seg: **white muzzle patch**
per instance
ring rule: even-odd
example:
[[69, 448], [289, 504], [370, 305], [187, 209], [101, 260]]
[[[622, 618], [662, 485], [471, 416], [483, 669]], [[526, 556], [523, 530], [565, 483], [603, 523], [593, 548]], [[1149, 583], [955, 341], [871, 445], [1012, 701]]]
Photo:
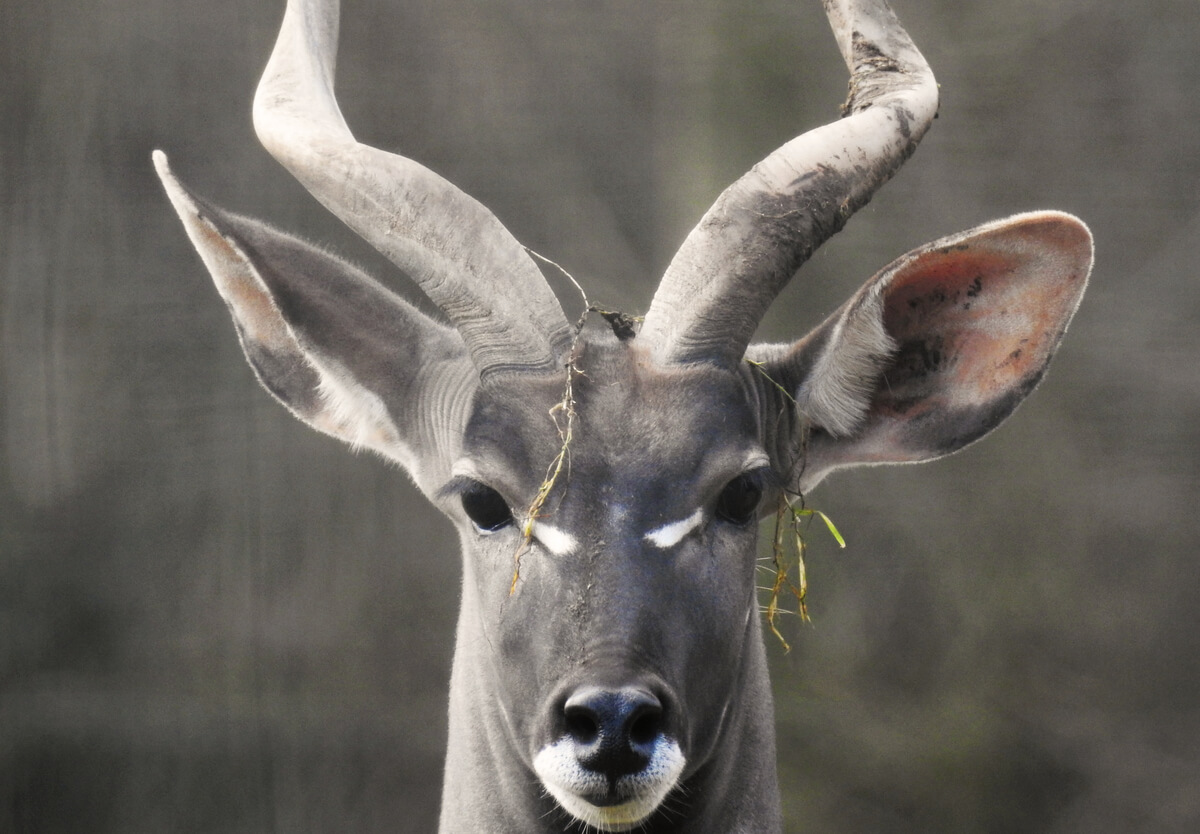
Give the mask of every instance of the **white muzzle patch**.
[[628, 831], [643, 822], [656, 810], [676, 784], [683, 771], [686, 761], [677, 743], [671, 739], [660, 736], [656, 742], [650, 761], [643, 770], [619, 778], [614, 785], [619, 802], [609, 805], [597, 805], [587, 799], [609, 795], [610, 786], [605, 775], [581, 767], [576, 756], [576, 745], [567, 736], [545, 747], [535, 757], [533, 763], [535, 771], [545, 787], [562, 808], [587, 826], [610, 832]]

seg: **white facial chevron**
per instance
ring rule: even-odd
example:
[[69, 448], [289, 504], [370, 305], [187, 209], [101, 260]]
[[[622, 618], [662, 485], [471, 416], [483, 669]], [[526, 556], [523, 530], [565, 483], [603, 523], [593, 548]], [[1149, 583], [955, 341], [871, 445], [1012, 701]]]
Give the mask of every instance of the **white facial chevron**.
[[692, 531], [702, 523], [704, 517], [702, 509], [697, 509], [694, 513], [684, 519], [669, 523], [645, 534], [645, 539], [660, 549], [667, 549], [676, 545]]
[[577, 548], [578, 542], [574, 536], [558, 528], [541, 521], [535, 521], [532, 528], [532, 535], [552, 554], [559, 557], [568, 555]]

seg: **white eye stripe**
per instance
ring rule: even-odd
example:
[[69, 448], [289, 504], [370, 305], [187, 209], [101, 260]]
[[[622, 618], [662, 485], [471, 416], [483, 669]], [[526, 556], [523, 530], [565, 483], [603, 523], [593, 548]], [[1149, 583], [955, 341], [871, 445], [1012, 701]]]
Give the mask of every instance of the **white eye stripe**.
[[684, 519], [666, 524], [645, 534], [645, 539], [660, 549], [665, 549], [675, 546], [703, 522], [704, 515], [702, 509], [697, 509], [694, 513]]
[[532, 528], [532, 535], [552, 554], [560, 557], [568, 555], [578, 547], [578, 543], [575, 537], [569, 533], [541, 521], [534, 521]]
[[[644, 539], [659, 549], [668, 549], [678, 544], [703, 523], [704, 514], [702, 509], [698, 509], [686, 518], [666, 524], [645, 534]], [[547, 551], [556, 556], [562, 557], [570, 554], [578, 548], [578, 542], [575, 536], [567, 532], [542, 521], [535, 521], [531, 533]]]

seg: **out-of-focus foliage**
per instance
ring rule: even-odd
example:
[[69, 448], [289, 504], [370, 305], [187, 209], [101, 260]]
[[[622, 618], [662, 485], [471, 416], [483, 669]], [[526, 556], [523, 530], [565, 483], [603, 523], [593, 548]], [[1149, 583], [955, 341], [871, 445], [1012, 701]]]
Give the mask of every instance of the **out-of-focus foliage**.
[[[219, 202], [314, 237], [411, 289], [316, 206], [254, 142], [247, 111], [283, 2], [2, 2], [0, 10], [0, 830], [19, 832], [433, 831], [438, 806], [447, 680], [458, 588], [457, 542], [397, 470], [304, 429], [259, 389], [241, 358], [226, 314], [151, 174], [150, 149], [165, 148], [180, 174]], [[1200, 279], [1193, 261], [1200, 246], [1200, 17], [1181, 1], [895, 0], [943, 85], [942, 116], [910, 165], [794, 281], [762, 327], [763, 339], [799, 336], [888, 260], [922, 242], [1012, 212], [1049, 206], [1077, 212], [1092, 225], [1099, 253], [1091, 290], [1044, 387], [992, 438], [945, 462], [835, 476], [809, 500], [839, 522], [848, 550], [813, 535], [806, 560], [812, 625], [787, 624], [788, 656], [773, 641], [781, 772], [790, 832], [1179, 832], [1200, 830], [1200, 522]], [[523, 242], [568, 267], [598, 303], [639, 312], [684, 233], [725, 185], [791, 135], [836, 115], [846, 78], [816, 1], [347, 0], [339, 89], [356, 135], [421, 160], [488, 204]]]

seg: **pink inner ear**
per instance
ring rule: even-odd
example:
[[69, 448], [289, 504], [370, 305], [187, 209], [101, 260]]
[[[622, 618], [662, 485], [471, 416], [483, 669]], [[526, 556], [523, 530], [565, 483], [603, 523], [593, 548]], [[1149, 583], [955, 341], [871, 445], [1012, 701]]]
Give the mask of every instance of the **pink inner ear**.
[[901, 347], [873, 404], [878, 413], [910, 417], [934, 407], [964, 408], [990, 402], [1036, 382], [1057, 345], [1076, 304], [1084, 272], [1055, 263], [1068, 247], [1041, 223], [1001, 229], [951, 245], [918, 250], [896, 267], [885, 288], [884, 326]]

